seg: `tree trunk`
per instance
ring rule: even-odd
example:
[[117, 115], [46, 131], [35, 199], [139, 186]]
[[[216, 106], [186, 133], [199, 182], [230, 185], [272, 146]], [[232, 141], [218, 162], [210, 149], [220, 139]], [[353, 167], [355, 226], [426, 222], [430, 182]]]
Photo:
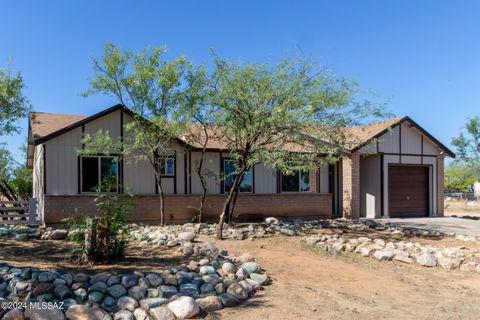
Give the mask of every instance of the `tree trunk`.
[[228, 223], [230, 223], [233, 221], [234, 215], [233, 217], [234, 210], [236, 203], [237, 197], [239, 192], [239, 188], [237, 188], [234, 192], [233, 197], [228, 209]]
[[164, 194], [163, 189], [161, 185], [161, 176], [157, 174], [157, 185], [159, 193], [160, 199], [160, 225], [163, 226], [164, 226], [165, 219], [164, 200]]
[[202, 221], [203, 214], [204, 210], [204, 205], [206, 197], [207, 190], [207, 186], [204, 175], [203, 174], [203, 165], [204, 159], [206, 152], [207, 146], [209, 139], [207, 128], [203, 122], [200, 119], [196, 118], [201, 124], [203, 128], [205, 136], [205, 139], [203, 145], [201, 156], [197, 170], [197, 173], [200, 179], [201, 184], [203, 189], [202, 196], [200, 204], [198, 220], [200, 224]]
[[223, 238], [222, 231], [223, 233], [223, 225], [227, 216], [229, 212], [229, 210], [235, 191], [238, 187], [239, 182], [241, 181], [240, 179], [243, 174], [244, 171], [237, 175], [236, 175], [233, 181], [232, 186], [228, 193], [225, 201], [223, 207], [217, 227], [217, 239], [222, 240]]
[[82, 257], [82, 261], [85, 263], [92, 263], [95, 261], [97, 254], [96, 250], [97, 226], [97, 220], [94, 218], [87, 218], [86, 222], [87, 228], [84, 237], [84, 245]]

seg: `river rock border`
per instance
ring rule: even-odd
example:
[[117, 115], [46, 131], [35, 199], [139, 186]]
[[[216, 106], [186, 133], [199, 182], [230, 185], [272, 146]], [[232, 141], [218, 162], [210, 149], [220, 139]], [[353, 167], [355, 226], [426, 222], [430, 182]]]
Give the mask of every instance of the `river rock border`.
[[270, 282], [269, 276], [265, 274], [252, 255], [246, 253], [237, 257], [233, 256], [209, 243], [193, 243], [186, 241], [181, 246], [190, 248], [197, 258], [184, 265], [165, 267], [159, 272], [101, 273], [88, 274], [81, 272], [58, 272], [54, 270], [41, 270], [34, 268], [16, 268], [4, 263], [0, 265], [0, 302], [41, 302], [62, 305], [63, 309], [39, 309], [21, 308], [9, 310], [0, 310], [0, 319], [85, 320], [103, 319], [134, 320], [184, 319], [193, 317], [202, 312], [209, 312], [228, 307], [236, 307]]
[[343, 252], [350, 252], [359, 254], [364, 257], [372, 257], [380, 261], [396, 261], [409, 264], [415, 263], [421, 266], [428, 267], [441, 267], [448, 270], [461, 269], [459, 270], [471, 272], [475, 271], [480, 272], [480, 249], [469, 249], [465, 247], [445, 247], [439, 248], [434, 246], [421, 244], [417, 242], [391, 241], [387, 242], [382, 239], [374, 239], [367, 237], [357, 237], [349, 238], [343, 237], [337, 234], [329, 235], [318, 234], [310, 236], [304, 238], [304, 242], [310, 246], [319, 248], [326, 252], [334, 254], [340, 254]]

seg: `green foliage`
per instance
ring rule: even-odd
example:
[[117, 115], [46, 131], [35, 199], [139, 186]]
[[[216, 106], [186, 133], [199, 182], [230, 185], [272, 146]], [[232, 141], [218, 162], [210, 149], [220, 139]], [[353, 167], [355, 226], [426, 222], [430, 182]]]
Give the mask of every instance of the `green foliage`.
[[[133, 195], [129, 193], [120, 194], [100, 193], [93, 199], [99, 213], [100, 214], [92, 218], [88, 216], [76, 213], [69, 220], [70, 230], [78, 230], [68, 239], [79, 244], [84, 252], [89, 251], [92, 255], [88, 258], [94, 261], [107, 261], [114, 258], [123, 256], [129, 240], [129, 235], [126, 222], [134, 207]], [[94, 240], [89, 242], [94, 248], [86, 248], [87, 244], [85, 240], [85, 235], [89, 232], [94, 235]]]
[[9, 67], [7, 70], [0, 69], [0, 136], [18, 132], [19, 128], [17, 122], [21, 118], [26, 117], [31, 107], [28, 100], [23, 93], [25, 85], [22, 75], [19, 73], [13, 74]]
[[467, 164], [473, 169], [480, 173], [480, 117], [473, 117], [468, 120], [465, 126], [464, 131], [460, 133], [460, 135], [452, 140], [452, 144], [456, 147], [458, 161], [463, 162]]
[[[0, 192], [10, 200], [25, 199], [29, 198], [32, 194], [33, 176], [32, 169], [28, 168], [23, 164], [17, 162], [3, 143], [0, 143]], [[25, 158], [26, 156], [26, 148], [22, 148]]]
[[122, 50], [112, 44], [108, 43], [104, 46], [104, 53], [102, 59], [93, 59], [94, 75], [90, 82], [90, 88], [83, 95], [102, 94], [112, 96], [125, 106], [135, 112], [134, 120], [126, 125], [125, 139], [121, 143], [120, 147], [114, 145], [113, 141], [106, 137], [107, 133], [99, 133], [93, 138], [87, 136], [84, 140], [87, 144], [90, 151], [94, 150], [105, 153], [112, 149], [117, 149], [125, 158], [128, 156], [129, 161], [146, 161], [150, 163], [156, 174], [157, 185], [160, 193], [160, 220], [163, 225], [164, 217], [163, 191], [161, 181], [160, 162], [173, 154], [173, 143], [186, 128], [185, 122], [190, 119], [189, 110], [194, 108], [200, 98], [197, 93], [202, 87], [202, 82], [198, 80], [204, 74], [202, 69], [193, 68], [184, 56], [169, 60], [164, 59], [166, 48], [162, 46], [151, 49], [147, 49], [137, 53]]
[[467, 192], [479, 178], [478, 173], [474, 170], [468, 165], [464, 163], [458, 163], [453, 162], [445, 168], [444, 178], [445, 180], [445, 188], [448, 190], [453, 190], [459, 192]]

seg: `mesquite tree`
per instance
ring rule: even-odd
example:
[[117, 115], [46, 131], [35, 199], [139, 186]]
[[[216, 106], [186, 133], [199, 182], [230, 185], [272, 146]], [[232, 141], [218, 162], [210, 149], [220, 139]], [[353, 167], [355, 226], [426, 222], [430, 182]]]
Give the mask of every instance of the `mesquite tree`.
[[[25, 117], [31, 109], [30, 103], [24, 94], [25, 84], [21, 73], [13, 73], [9, 67], [5, 70], [0, 69], [0, 137], [6, 135], [15, 133], [19, 133], [20, 129], [18, 125], [18, 120]], [[11, 200], [17, 200], [27, 198], [31, 195], [32, 181], [32, 171], [21, 164], [16, 162], [11, 153], [4, 142], [0, 140], [0, 194]], [[22, 150], [26, 153], [26, 149]]]
[[221, 240], [223, 225], [228, 216], [232, 215], [235, 201], [245, 176], [257, 163], [281, 170], [285, 174], [308, 170], [326, 162], [333, 163], [345, 154], [346, 143], [352, 139], [342, 127], [361, 123], [365, 120], [383, 115], [380, 108], [368, 102], [354, 100], [358, 89], [356, 82], [337, 78], [324, 70], [320, 70], [308, 61], [296, 59], [287, 59], [273, 66], [248, 63], [235, 63], [216, 58], [214, 62], [215, 68], [211, 75], [212, 94], [210, 98], [210, 114], [212, 121], [221, 130], [215, 130], [215, 138], [225, 145], [234, 164], [234, 170], [225, 179], [229, 179], [229, 185], [217, 228], [217, 237]]
[[160, 197], [160, 219], [163, 226], [165, 216], [164, 207], [164, 193], [162, 185], [162, 176], [164, 161], [172, 155], [172, 147], [173, 143], [185, 129], [185, 123], [189, 118], [189, 114], [185, 112], [186, 106], [191, 103], [189, 99], [196, 99], [196, 72], [184, 56], [169, 60], [164, 60], [165, 47], [160, 47], [149, 50], [143, 50], [139, 53], [121, 50], [112, 44], [105, 44], [103, 58], [93, 60], [94, 76], [90, 82], [91, 88], [83, 95], [88, 95], [101, 93], [115, 97], [119, 102], [135, 113], [133, 121], [126, 125], [126, 136], [121, 147], [122, 154], [126, 154], [138, 160], [144, 160], [150, 163], [155, 173], [157, 186]]
[[468, 167], [475, 173], [477, 180], [480, 175], [480, 117], [473, 117], [468, 120], [465, 126], [464, 131], [460, 133], [460, 135], [452, 140], [452, 144], [456, 147], [457, 154], [457, 158], [455, 161], [460, 165]]

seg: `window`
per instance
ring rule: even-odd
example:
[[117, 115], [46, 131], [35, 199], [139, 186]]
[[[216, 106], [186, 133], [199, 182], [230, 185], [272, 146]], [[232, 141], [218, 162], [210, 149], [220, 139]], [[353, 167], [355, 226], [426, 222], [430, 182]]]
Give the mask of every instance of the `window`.
[[[235, 164], [234, 160], [225, 159], [223, 163], [224, 167], [224, 177], [225, 175], [224, 184], [224, 191], [227, 192], [232, 188], [233, 183], [235, 168]], [[253, 170], [251, 169], [245, 173], [239, 187], [239, 192], [253, 192]]]
[[164, 158], [166, 159], [162, 159], [160, 163], [160, 174], [166, 176], [173, 176], [175, 172], [175, 167], [174, 158]]
[[286, 175], [282, 174], [282, 192], [306, 192], [310, 190], [309, 176], [309, 172], [297, 172], [291, 175]]
[[100, 192], [118, 192], [118, 160], [116, 157], [100, 156], [82, 156], [81, 161], [81, 192], [87, 193], [90, 192], [98, 192], [100, 187]]

